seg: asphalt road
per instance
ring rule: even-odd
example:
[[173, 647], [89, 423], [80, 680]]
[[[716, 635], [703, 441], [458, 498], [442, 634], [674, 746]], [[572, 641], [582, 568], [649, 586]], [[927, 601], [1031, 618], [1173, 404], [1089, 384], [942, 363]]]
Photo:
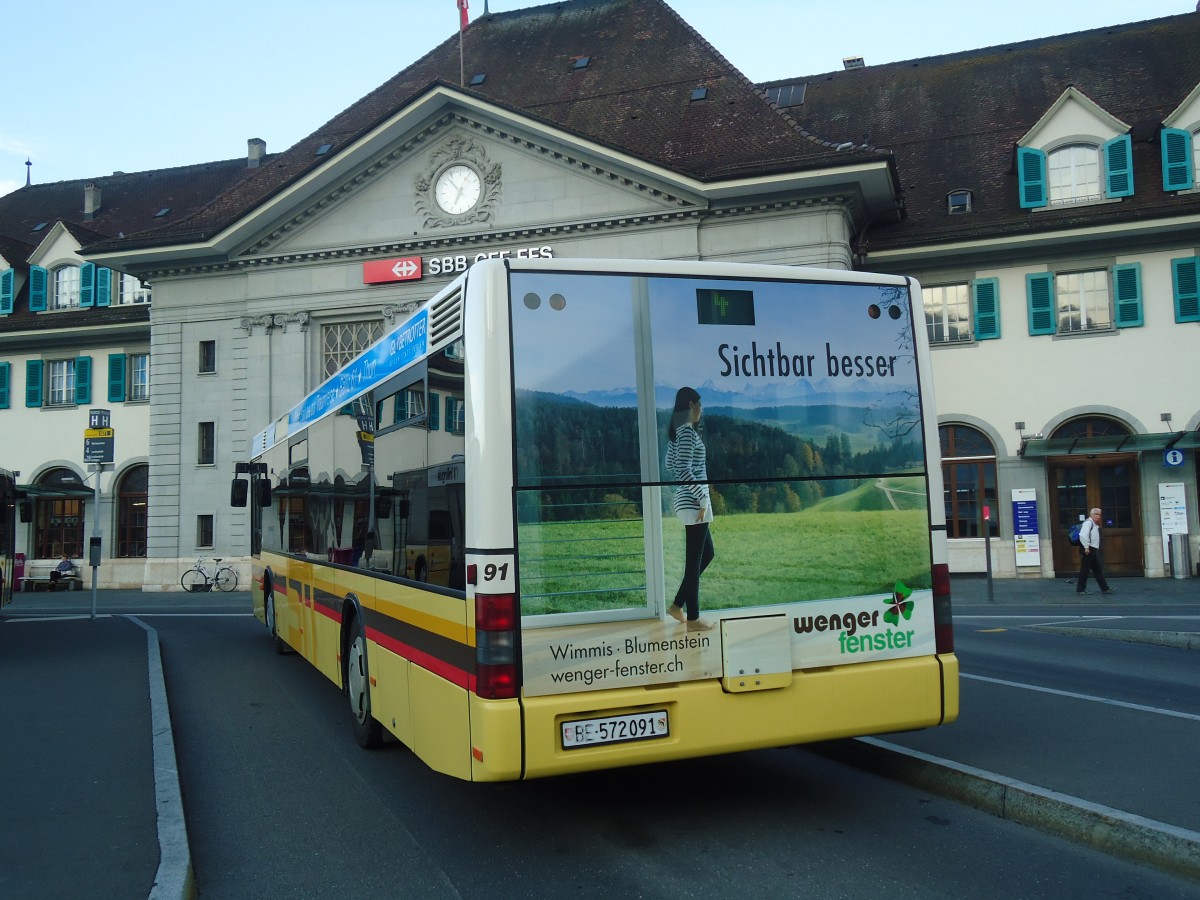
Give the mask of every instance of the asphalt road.
[[[564, 894], [582, 897], [864, 897], [1197, 897], [1197, 885], [1035, 830], [797, 747], [520, 784], [472, 785], [432, 773], [396, 743], [369, 753], [354, 744], [340, 691], [298, 657], [274, 655], [262, 626], [249, 617], [165, 617], [149, 614], [161, 640], [197, 885], [204, 899], [268, 896], [535, 897]], [[980, 711], [954, 726], [902, 737], [929, 742], [944, 756], [958, 747], [989, 746], [984, 724], [1011, 715], [1018, 724], [1004, 730], [1008, 748], [994, 747], [996, 769], [1027, 775], [1035, 783], [1071, 767], [1047, 764], [1047, 747], [1066, 736], [1068, 750], [1077, 755], [1087, 743], [1058, 728], [1067, 697], [1005, 687], [964, 679], [964, 707]], [[994, 633], [959, 629], [966, 669], [991, 646], [1012, 663], [992, 662], [993, 674], [1029, 673], [1027, 657], [1069, 658], [1063, 647], [1049, 654], [1022, 632], [1010, 642], [1021, 651], [1009, 654]], [[1121, 744], [1109, 757], [1115, 780], [1149, 768]], [[1027, 712], [1028, 694], [1048, 705]]]

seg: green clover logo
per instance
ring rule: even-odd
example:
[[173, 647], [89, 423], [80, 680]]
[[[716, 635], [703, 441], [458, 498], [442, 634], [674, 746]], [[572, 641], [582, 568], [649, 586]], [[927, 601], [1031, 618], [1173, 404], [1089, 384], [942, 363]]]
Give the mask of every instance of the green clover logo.
[[884, 601], [889, 608], [883, 615], [884, 621], [894, 626], [898, 626], [901, 615], [906, 621], [911, 619], [914, 603], [910, 598], [913, 591], [902, 582], [897, 580], [892, 599]]

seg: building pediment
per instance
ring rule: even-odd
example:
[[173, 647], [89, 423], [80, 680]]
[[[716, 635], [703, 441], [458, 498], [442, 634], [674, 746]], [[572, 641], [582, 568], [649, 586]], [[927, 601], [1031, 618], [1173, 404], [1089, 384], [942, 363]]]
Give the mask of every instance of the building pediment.
[[1084, 140], [1102, 143], [1129, 131], [1129, 126], [1109, 113], [1073, 86], [1068, 86], [1037, 122], [1018, 142], [1020, 146], [1051, 150], [1068, 143]]

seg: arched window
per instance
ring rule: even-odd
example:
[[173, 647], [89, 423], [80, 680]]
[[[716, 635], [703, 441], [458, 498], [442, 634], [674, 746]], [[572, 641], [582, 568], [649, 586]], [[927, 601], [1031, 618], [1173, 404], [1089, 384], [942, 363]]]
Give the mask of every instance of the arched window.
[[77, 308], [80, 304], [80, 266], [68, 264], [55, 268], [52, 273], [53, 279], [53, 290], [50, 309], [60, 309]]
[[983, 536], [983, 506], [990, 506], [992, 511], [989, 532], [994, 538], [999, 535], [996, 468], [996, 453], [991, 441], [980, 430], [964, 425], [942, 425], [939, 429], [942, 458], [946, 518], [949, 538], [977, 538]]
[[123, 476], [117, 489], [118, 507], [117, 538], [117, 556], [123, 558], [143, 558], [147, 556], [148, 490], [148, 466], [140, 465], [132, 468]]
[[1097, 416], [1073, 419], [1061, 425], [1051, 434], [1051, 438], [1070, 438], [1124, 436], [1131, 433], [1128, 427], [1116, 420], [1106, 417]]
[[1071, 144], [1050, 152], [1047, 158], [1049, 200], [1051, 204], [1104, 198], [1104, 188], [1101, 181], [1102, 170], [1099, 146], [1085, 144]]
[[34, 522], [34, 557], [41, 559], [56, 559], [63, 554], [77, 560], [82, 558], [84, 543], [84, 502], [81, 496], [84, 487], [77, 475], [67, 468], [51, 469], [38, 480], [38, 487], [44, 491], [36, 500]]

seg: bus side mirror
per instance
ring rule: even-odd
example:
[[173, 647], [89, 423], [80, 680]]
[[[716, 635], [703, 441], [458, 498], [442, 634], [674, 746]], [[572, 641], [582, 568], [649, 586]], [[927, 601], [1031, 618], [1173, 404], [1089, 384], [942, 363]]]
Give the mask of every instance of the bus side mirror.
[[22, 500], [19, 506], [19, 519], [21, 523], [32, 523], [34, 516], [33, 503], [29, 500]]
[[235, 478], [231, 484], [231, 490], [230, 503], [231, 507], [240, 508], [246, 507], [248, 498], [249, 482], [243, 479]]
[[264, 478], [257, 481], [256, 494], [257, 503], [259, 507], [264, 508], [271, 506], [272, 500], [272, 490], [270, 482]]

